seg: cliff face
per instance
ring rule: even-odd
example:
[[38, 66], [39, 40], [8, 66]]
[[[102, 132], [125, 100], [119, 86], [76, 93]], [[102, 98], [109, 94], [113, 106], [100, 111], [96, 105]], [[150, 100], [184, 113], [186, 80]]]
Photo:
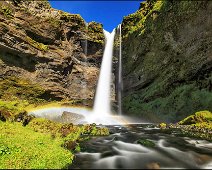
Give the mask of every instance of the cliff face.
[[124, 18], [122, 23], [123, 53], [123, 75], [124, 81], [123, 96], [123, 108], [125, 113], [140, 116], [145, 119], [157, 122], [162, 121], [175, 122], [199, 110], [212, 110], [212, 30], [212, 1], [148, 1], [141, 4], [139, 10], [132, 14]]
[[0, 98], [4, 100], [12, 100], [16, 99], [25, 100], [29, 100], [32, 102], [46, 100], [77, 99], [92, 99], [95, 91], [104, 44], [104, 37], [102, 25], [94, 22], [86, 24], [80, 15], [67, 13], [51, 8], [47, 1], [10, 1], [6, 2], [2, 1], [0, 4]]

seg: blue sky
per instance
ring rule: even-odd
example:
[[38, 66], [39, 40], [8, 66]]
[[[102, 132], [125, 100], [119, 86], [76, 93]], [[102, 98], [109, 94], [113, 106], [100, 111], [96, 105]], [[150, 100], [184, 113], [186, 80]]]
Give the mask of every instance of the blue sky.
[[119, 24], [120, 24], [123, 18], [123, 16], [127, 16], [129, 14], [133, 13], [139, 8], [140, 2], [141, 1], [69, 1], [65, 0], [67, 1], [50, 1], [51, 6], [56, 9], [62, 10], [67, 12], [75, 14], [79, 14], [84, 18], [86, 22], [94, 21], [102, 23], [104, 27], [104, 29], [110, 32]]

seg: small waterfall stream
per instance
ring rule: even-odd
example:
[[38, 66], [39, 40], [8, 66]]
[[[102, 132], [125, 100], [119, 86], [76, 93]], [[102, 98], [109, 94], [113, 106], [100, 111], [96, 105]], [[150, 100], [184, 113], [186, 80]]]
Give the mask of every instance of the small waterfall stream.
[[119, 61], [118, 76], [118, 114], [121, 115], [122, 115], [122, 90], [123, 86], [122, 81], [122, 42], [121, 27], [121, 23], [118, 27], [119, 31], [119, 43], [120, 41], [119, 48]]

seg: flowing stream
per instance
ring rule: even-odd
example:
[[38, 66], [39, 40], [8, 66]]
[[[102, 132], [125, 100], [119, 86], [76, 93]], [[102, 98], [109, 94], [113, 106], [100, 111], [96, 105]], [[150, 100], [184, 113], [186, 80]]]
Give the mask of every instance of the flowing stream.
[[[101, 137], [93, 137], [89, 140], [81, 144], [82, 152], [77, 153], [72, 165], [68, 168], [75, 169], [112, 169], [116, 168], [121, 169], [152, 169], [165, 168], [169, 169], [178, 168], [205, 168], [212, 169], [212, 145], [210, 142], [203, 140], [194, 140], [190, 138], [184, 137], [180, 134], [179, 130], [162, 130], [157, 128], [152, 124], [131, 124], [134, 123], [141, 123], [142, 121], [137, 119], [133, 120], [131, 118], [121, 115], [121, 89], [119, 93], [119, 115], [114, 115], [111, 113], [110, 102], [110, 92], [112, 68], [113, 45], [115, 33], [115, 30], [111, 33], [104, 31], [106, 38], [106, 44], [102, 62], [100, 74], [97, 87], [94, 105], [94, 109], [88, 109], [84, 108], [59, 106], [36, 109], [29, 111], [29, 114], [33, 114], [37, 117], [44, 117], [48, 119], [61, 122], [78, 124], [93, 123], [107, 125], [111, 133], [109, 136]], [[121, 53], [121, 25], [119, 26], [120, 36], [119, 69], [119, 75], [118, 84], [120, 89], [122, 88], [121, 71], [122, 64]]]
[[[82, 151], [76, 154], [76, 156], [71, 167], [68, 168], [75, 169], [146, 169], [160, 169], [158, 168], [167, 169], [181, 168], [198, 169], [202, 168], [207, 169], [212, 169], [212, 143], [204, 140], [194, 140], [187, 137], [183, 137], [179, 130], [166, 131], [157, 128], [153, 125], [147, 124], [138, 124], [136, 125], [131, 125], [127, 127], [119, 126], [108, 126], [108, 127], [112, 133], [111, 135], [104, 137], [93, 137], [90, 141], [85, 142], [81, 145]], [[144, 144], [146, 140], [151, 141], [151, 145], [145, 146], [139, 144], [139, 140], [142, 140]]]

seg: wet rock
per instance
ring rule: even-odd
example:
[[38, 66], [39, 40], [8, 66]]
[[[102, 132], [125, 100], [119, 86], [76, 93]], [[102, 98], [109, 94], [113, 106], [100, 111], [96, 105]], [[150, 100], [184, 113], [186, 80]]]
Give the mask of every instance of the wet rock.
[[147, 147], [154, 147], [155, 145], [155, 143], [147, 139], [139, 139], [137, 142], [137, 143]]
[[160, 167], [159, 163], [153, 162], [146, 165], [147, 170], [148, 169], [160, 169]]
[[104, 158], [114, 156], [114, 154], [115, 153], [109, 151], [105, 152], [101, 154], [101, 158]]
[[76, 141], [67, 141], [64, 143], [64, 147], [70, 150], [74, 150], [75, 149], [77, 145]]
[[18, 122], [22, 122], [23, 126], [27, 126], [25, 125], [29, 124], [30, 121], [34, 118], [36, 117], [32, 115], [27, 115], [29, 114], [25, 111], [23, 111], [21, 112], [16, 115], [15, 114], [14, 120]]
[[61, 119], [62, 122], [65, 123], [76, 123], [85, 118], [83, 115], [78, 114], [64, 111], [62, 114]]
[[5, 122], [6, 120], [5, 112], [4, 114], [3, 111], [0, 110], [0, 120]]

